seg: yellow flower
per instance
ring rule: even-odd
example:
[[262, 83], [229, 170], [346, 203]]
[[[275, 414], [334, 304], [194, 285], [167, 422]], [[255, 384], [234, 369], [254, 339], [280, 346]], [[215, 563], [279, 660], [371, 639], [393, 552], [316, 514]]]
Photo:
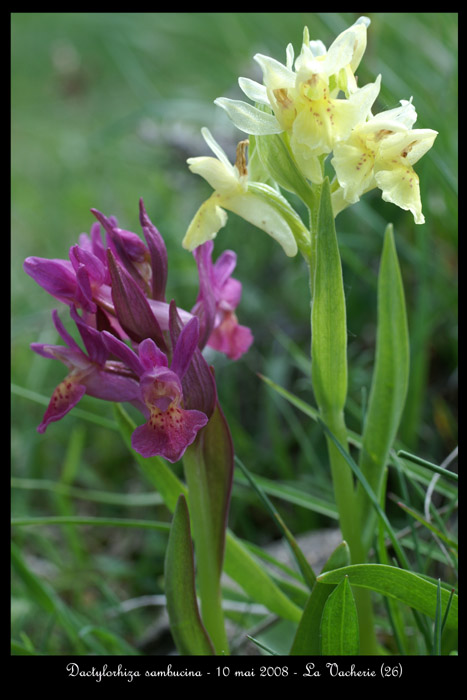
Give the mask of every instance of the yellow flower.
[[333, 195], [335, 215], [349, 204], [357, 202], [362, 194], [376, 187], [381, 188], [383, 200], [393, 203], [405, 210], [411, 211], [417, 224], [424, 223], [421, 204], [419, 180], [412, 166], [433, 146], [437, 132], [430, 129], [411, 129], [418, 116], [411, 102], [401, 100], [401, 107], [380, 113], [355, 127], [346, 141], [342, 141], [335, 145], [332, 161], [340, 187]]
[[187, 162], [191, 171], [202, 176], [211, 186], [215, 192], [200, 207], [191, 222], [182, 243], [183, 247], [191, 251], [205, 242], [214, 238], [227, 221], [226, 209], [238, 215], [269, 234], [281, 245], [288, 256], [294, 256], [297, 251], [296, 235], [303, 235], [304, 227], [296, 213], [288, 203], [278, 192], [264, 184], [249, 182], [245, 153], [249, 141], [243, 141], [238, 144], [235, 166], [230, 163], [224, 151], [214, 139], [208, 129], [203, 128], [202, 133], [206, 142], [217, 157], [201, 157], [189, 158]]
[[[261, 67], [263, 74], [263, 85], [245, 78], [239, 78], [239, 84], [244, 93], [253, 101], [267, 106], [273, 113], [267, 113], [241, 101], [219, 98], [214, 102], [227, 111], [234, 124], [246, 133], [260, 135], [285, 132], [289, 134], [292, 152], [303, 173], [314, 183], [322, 182], [322, 168], [319, 157], [332, 151], [336, 143], [347, 138], [352, 130], [358, 123], [366, 120], [380, 89], [380, 75], [375, 82], [358, 89], [354, 75], [366, 46], [366, 30], [370, 20], [366, 18], [360, 18], [354, 25], [339, 35], [327, 51], [322, 41], [310, 41], [307, 27], [305, 28], [302, 49], [294, 64], [293, 47], [288, 45], [286, 65], [270, 57], [260, 54], [254, 57]], [[337, 97], [342, 90], [346, 98]]]

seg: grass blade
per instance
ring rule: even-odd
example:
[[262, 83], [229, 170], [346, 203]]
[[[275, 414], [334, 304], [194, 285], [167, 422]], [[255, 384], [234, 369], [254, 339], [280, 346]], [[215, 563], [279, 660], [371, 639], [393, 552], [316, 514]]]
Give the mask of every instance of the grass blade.
[[237, 456], [234, 461], [241, 470], [274, 519], [280, 530], [287, 541], [295, 558], [301, 572], [306, 583], [311, 590], [316, 581], [316, 576], [306, 559], [292, 534], [288, 528], [277, 510], [252, 476], [246, 467]]

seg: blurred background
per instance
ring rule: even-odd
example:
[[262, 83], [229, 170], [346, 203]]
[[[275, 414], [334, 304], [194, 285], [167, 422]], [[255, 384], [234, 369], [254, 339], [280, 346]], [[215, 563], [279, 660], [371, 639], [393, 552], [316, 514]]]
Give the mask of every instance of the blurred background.
[[[138, 200], [142, 197], [151, 218], [164, 237], [169, 255], [168, 297], [187, 309], [195, 303], [198, 285], [194, 258], [179, 245], [193, 214], [211, 191], [206, 182], [188, 171], [186, 158], [209, 153], [199, 131], [206, 125], [233, 160], [237, 141], [244, 137], [213, 102], [218, 95], [241, 99], [238, 76], [262, 80], [253, 54], [263, 53], [285, 62], [285, 48], [290, 41], [299, 54], [304, 26], [327, 45], [359, 17], [357, 13], [12, 13], [12, 59], [12, 245], [12, 509], [14, 517], [83, 514], [170, 519], [165, 508], [145, 497], [150, 491], [113, 428], [112, 406], [85, 396], [77, 410], [39, 436], [36, 430], [52, 392], [66, 368], [31, 353], [30, 342], [57, 342], [50, 311], [58, 305], [21, 270], [24, 257], [68, 258], [68, 249], [93, 222], [91, 206], [117, 218], [122, 227], [139, 233]], [[412, 361], [410, 389], [399, 438], [405, 447], [439, 464], [457, 445], [457, 13], [369, 13], [368, 47], [358, 71], [360, 86], [382, 74], [382, 88], [373, 112], [397, 107], [400, 99], [413, 99], [419, 117], [415, 127], [439, 131], [433, 148], [415, 167], [420, 179], [425, 225], [416, 226], [410, 214], [382, 201], [377, 189], [337, 218], [348, 307], [350, 385], [347, 420], [350, 428], [361, 431], [362, 409], [370, 387], [374, 353], [377, 274], [385, 225], [393, 222], [408, 306]], [[307, 272], [301, 257], [287, 259], [275, 241], [231, 213], [228, 224], [216, 238], [215, 257], [228, 247], [239, 255], [235, 276], [243, 285], [243, 298], [238, 310], [239, 322], [252, 328], [256, 343], [237, 364], [213, 354], [220, 400], [231, 427], [238, 456], [253, 473], [312, 494], [324, 504], [332, 502], [325, 446], [319, 428], [269, 389], [257, 376], [258, 371], [313, 404], [309, 375], [309, 297]], [[161, 592], [166, 534], [117, 528], [14, 528], [14, 537], [35, 576], [45, 581], [74, 609], [106, 626], [136, 648], [148, 632], [148, 613], [144, 609], [113, 618], [107, 613], [124, 600]], [[69, 641], [46, 610], [40, 610], [25, 579], [14, 574], [12, 633], [27, 648], [47, 654], [69, 653]], [[239, 480], [234, 489], [230, 525], [236, 534], [264, 547], [279, 535], [255, 496]], [[314, 509], [276, 501], [294, 534], [336, 526], [325, 507]]]

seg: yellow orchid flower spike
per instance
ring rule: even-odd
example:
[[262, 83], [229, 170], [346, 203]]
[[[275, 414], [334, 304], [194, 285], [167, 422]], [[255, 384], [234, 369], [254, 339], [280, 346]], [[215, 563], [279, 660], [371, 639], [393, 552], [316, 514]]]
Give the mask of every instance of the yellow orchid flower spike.
[[376, 187], [381, 188], [383, 200], [393, 203], [405, 210], [411, 211], [417, 224], [424, 223], [420, 196], [419, 179], [412, 166], [433, 146], [437, 132], [430, 129], [411, 129], [417, 117], [411, 101], [401, 100], [401, 107], [380, 113], [354, 128], [348, 139], [335, 145], [332, 161], [340, 187], [333, 195], [334, 212], [336, 214], [351, 203], [357, 202], [362, 194]]
[[193, 218], [182, 242], [183, 247], [191, 251], [205, 242], [214, 238], [227, 221], [226, 210], [233, 212], [272, 236], [282, 247], [287, 256], [294, 256], [298, 251], [296, 237], [302, 236], [306, 230], [298, 215], [283, 197], [273, 188], [261, 183], [249, 182], [248, 171], [245, 154], [248, 141], [242, 141], [237, 145], [236, 163], [232, 165], [227, 156], [207, 128], [202, 128], [202, 135], [216, 157], [205, 156], [189, 158], [187, 162], [191, 171], [203, 177], [215, 191], [200, 207]]
[[[366, 48], [366, 30], [371, 20], [363, 16], [352, 26], [339, 35], [327, 51], [322, 41], [310, 41], [308, 29], [304, 30], [302, 49], [294, 64], [293, 46], [288, 45], [286, 66], [269, 56], [258, 54], [253, 58], [259, 63], [263, 73], [263, 84], [244, 78], [239, 79], [240, 88], [250, 99], [269, 108], [269, 113], [241, 101], [224, 98], [215, 99], [215, 103], [225, 109], [236, 126], [248, 134], [263, 135], [286, 132], [290, 139], [290, 147], [299, 166], [306, 177], [316, 184], [321, 183], [323, 178], [322, 166], [319, 157], [330, 153], [338, 142], [346, 139], [357, 124], [366, 120], [380, 89], [380, 76], [372, 83], [358, 89], [354, 73]], [[338, 97], [341, 90], [346, 97]]]

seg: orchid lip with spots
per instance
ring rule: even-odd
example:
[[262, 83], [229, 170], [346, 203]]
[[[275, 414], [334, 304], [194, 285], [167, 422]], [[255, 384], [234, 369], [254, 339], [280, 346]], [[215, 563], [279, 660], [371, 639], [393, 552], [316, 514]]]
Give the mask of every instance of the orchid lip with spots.
[[[236, 313], [241, 297], [242, 285], [231, 276], [237, 262], [233, 251], [224, 251], [216, 262], [212, 261], [213, 245], [211, 241], [196, 249], [194, 256], [198, 270], [200, 289], [192, 311], [180, 309], [166, 301], [167, 253], [162, 237], [151, 222], [141, 200], [140, 220], [146, 240], [146, 245], [136, 234], [119, 228], [116, 219], [92, 210], [99, 221], [92, 226], [90, 236], [82, 233], [78, 244], [70, 247], [70, 260], [27, 258], [24, 264], [25, 271], [49, 293], [67, 306], [84, 345], [84, 351], [66, 329], [56, 310], [52, 319], [65, 346], [33, 343], [32, 349], [44, 357], [61, 361], [70, 370], [64, 380], [56, 387], [38, 430], [43, 433], [50, 423], [61, 419], [86, 395], [113, 402], [129, 402], [145, 416], [147, 422], [134, 431], [133, 448], [144, 456], [160, 455], [172, 462], [178, 461], [209, 419], [217, 400], [214, 378], [200, 351], [207, 345], [235, 360], [247, 352], [253, 340], [250, 329], [239, 324]], [[106, 231], [106, 246], [101, 242], [100, 225]]]

